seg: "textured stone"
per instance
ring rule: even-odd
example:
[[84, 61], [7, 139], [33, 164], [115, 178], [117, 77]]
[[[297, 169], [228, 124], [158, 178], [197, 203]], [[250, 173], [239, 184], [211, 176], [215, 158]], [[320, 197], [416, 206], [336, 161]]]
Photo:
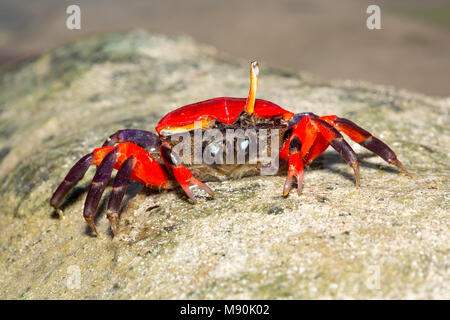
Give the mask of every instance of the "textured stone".
[[[120, 222], [121, 236], [112, 239], [102, 204], [97, 222], [102, 238], [93, 237], [82, 217], [82, 207], [94, 168], [90, 171], [64, 204], [65, 217], [59, 221], [48, 204], [51, 194], [77, 159], [102, 143], [107, 136], [119, 129], [128, 128], [153, 129], [159, 118], [175, 107], [217, 96], [246, 96], [248, 92], [248, 62], [222, 56], [213, 48], [200, 45], [187, 38], [174, 38], [132, 32], [87, 39], [63, 47], [0, 73], [0, 199], [2, 204], [0, 226], [0, 298], [193, 298], [450, 298], [449, 245], [449, 99], [439, 100], [421, 95], [358, 82], [342, 81], [331, 82], [277, 70], [262, 64], [258, 96], [296, 112], [311, 111], [321, 115], [336, 114], [350, 118], [389, 144], [415, 178], [411, 180], [352, 142], [361, 160], [361, 189], [354, 188], [352, 171], [333, 150], [328, 150], [306, 170], [304, 193], [299, 197], [294, 193], [286, 199], [281, 197], [284, 176], [245, 178], [241, 180], [209, 184], [217, 194], [213, 200], [196, 191], [202, 204], [192, 205], [181, 190], [152, 192], [135, 183], [131, 184]], [[81, 277], [79, 289], [69, 286], [78, 269]]]

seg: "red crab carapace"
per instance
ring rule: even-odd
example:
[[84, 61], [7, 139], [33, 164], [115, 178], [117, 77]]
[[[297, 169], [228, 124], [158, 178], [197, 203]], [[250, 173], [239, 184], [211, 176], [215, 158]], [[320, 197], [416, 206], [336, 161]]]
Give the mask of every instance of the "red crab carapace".
[[[62, 212], [59, 208], [65, 196], [83, 177], [88, 168], [92, 165], [98, 166], [87, 195], [84, 206], [84, 217], [91, 228], [98, 235], [94, 222], [94, 217], [101, 197], [111, 177], [114, 167], [117, 171], [107, 207], [107, 217], [110, 221], [113, 233], [118, 233], [118, 217], [122, 200], [131, 178], [147, 186], [166, 189], [181, 186], [191, 200], [198, 203], [190, 187], [197, 186], [213, 197], [213, 191], [201, 181], [221, 180], [230, 177], [240, 177], [244, 175], [257, 174], [261, 167], [261, 163], [251, 164], [219, 164], [209, 165], [201, 163], [195, 165], [183, 163], [181, 157], [174, 149], [176, 142], [171, 138], [180, 133], [186, 133], [193, 138], [195, 129], [205, 131], [209, 129], [217, 129], [223, 132], [229, 129], [260, 129], [279, 130], [280, 143], [277, 152], [280, 163], [287, 167], [287, 176], [283, 190], [284, 197], [288, 195], [295, 181], [300, 195], [303, 185], [303, 166], [309, 164], [331, 145], [353, 169], [357, 188], [359, 184], [359, 162], [356, 154], [344, 139], [341, 133], [373, 152], [389, 163], [398, 167], [400, 171], [407, 173], [395, 154], [385, 143], [351, 121], [334, 115], [318, 116], [312, 113], [292, 113], [269, 101], [255, 98], [259, 71], [258, 62], [252, 62], [250, 69], [250, 90], [247, 98], [234, 98], [226, 97], [216, 98], [184, 106], [170, 112], [161, 119], [156, 127], [157, 134], [145, 130], [127, 129], [118, 131], [109, 137], [102, 146], [82, 157], [72, 168], [51, 197], [50, 203], [61, 216]], [[217, 140], [202, 146], [202, 151], [217, 152]], [[248, 143], [235, 143], [242, 150], [248, 148]]]

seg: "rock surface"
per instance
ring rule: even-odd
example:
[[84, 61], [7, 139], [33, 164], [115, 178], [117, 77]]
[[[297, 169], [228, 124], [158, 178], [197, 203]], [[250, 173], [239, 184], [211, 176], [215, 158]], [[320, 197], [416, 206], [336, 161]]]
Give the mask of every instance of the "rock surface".
[[107, 136], [119, 129], [128, 128], [152, 129], [160, 117], [175, 107], [217, 96], [246, 96], [248, 91], [248, 62], [232, 60], [217, 53], [215, 49], [199, 45], [186, 38], [170, 38], [136, 32], [87, 39], [66, 46], [0, 73], [0, 198], [2, 205], [0, 224], [0, 298], [150, 298], [154, 299], [241, 298], [450, 298], [449, 242], [449, 205], [450, 101], [357, 82], [327, 82], [270, 68], [262, 60], [259, 97], [273, 101], [295, 112], [310, 111], [323, 115], [336, 114], [352, 119], [388, 143], [415, 177], [411, 180], [352, 142], [361, 160], [362, 188], [354, 188], [352, 171], [333, 150], [328, 150], [306, 170], [303, 196], [281, 197], [284, 176], [258, 177], [209, 184], [216, 192], [216, 199], [210, 199], [197, 192], [202, 203], [194, 207], [179, 190], [156, 193], [132, 183], [122, 215], [120, 236], [112, 240], [102, 205], [97, 223], [102, 238], [93, 238], [82, 217], [82, 208], [87, 188], [94, 171], [93, 167], [64, 204], [65, 217], [59, 221], [48, 204], [51, 194], [77, 159], [102, 143]]

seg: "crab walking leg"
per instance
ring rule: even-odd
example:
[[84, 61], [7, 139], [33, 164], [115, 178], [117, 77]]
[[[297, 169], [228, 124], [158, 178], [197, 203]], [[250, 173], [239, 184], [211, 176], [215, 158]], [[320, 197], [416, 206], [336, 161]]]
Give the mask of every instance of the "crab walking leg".
[[[128, 185], [130, 178], [145, 185], [165, 189], [172, 188], [165, 166], [156, 161], [151, 154], [136, 144], [129, 142], [124, 142], [113, 147], [109, 146], [100, 148], [94, 150], [95, 159], [94, 164], [99, 165], [94, 179], [95, 181], [98, 173], [98, 187], [94, 187], [94, 181], [91, 189], [95, 188], [96, 192], [92, 191], [92, 198], [90, 198], [90, 190], [86, 199], [85, 210], [85, 217], [92, 229], [95, 231], [95, 227], [93, 220], [98, 203], [111, 175], [112, 167], [118, 169], [108, 204], [107, 216], [110, 221], [113, 232], [117, 232], [117, 216], [120, 209], [120, 205]], [[109, 158], [112, 151], [114, 151], [116, 155], [115, 159]]]
[[107, 212], [107, 217], [110, 222], [111, 229], [116, 236], [118, 232], [118, 216], [123, 198], [125, 194], [127, 188], [130, 182], [130, 177], [133, 169], [136, 163], [136, 159], [133, 155], [121, 165], [118, 171], [114, 180], [114, 184], [112, 190], [108, 203]]
[[359, 171], [359, 162], [356, 154], [348, 143], [344, 139], [343, 137], [335, 128], [325, 121], [319, 118], [310, 118], [311, 123], [315, 126], [316, 129], [322, 136], [343, 158], [354, 170], [355, 180], [356, 187], [359, 187], [360, 178]]
[[167, 168], [171, 169], [174, 176], [177, 181], [194, 204], [198, 204], [198, 202], [191, 190], [191, 185], [195, 185], [203, 190], [212, 197], [214, 196], [214, 192], [205, 184], [204, 184], [193, 176], [193, 175], [187, 168], [182, 165], [181, 160], [177, 154], [173, 151], [167, 143], [163, 143], [160, 148], [162, 158]]
[[347, 135], [354, 141], [358, 143], [367, 149], [373, 152], [390, 164], [395, 165], [403, 174], [409, 175], [407, 171], [397, 157], [393, 150], [383, 142], [364, 129], [360, 127], [350, 120], [332, 115], [333, 116], [325, 116], [321, 118], [341, 132], [345, 133]]
[[[167, 189], [172, 187], [167, 171], [165, 166], [156, 161], [147, 151], [135, 144], [130, 142], [126, 142], [113, 146], [102, 147], [94, 150], [94, 159], [93, 164], [98, 165], [97, 170], [85, 201], [84, 216], [86, 220], [94, 232], [98, 235], [93, 221], [101, 197], [111, 176], [113, 167], [119, 170], [116, 176], [114, 185], [108, 205], [109, 212], [119, 212], [120, 208], [120, 203], [130, 178], [147, 186], [151, 186], [159, 188]], [[111, 213], [112, 221], [116, 215]]]
[[292, 135], [284, 146], [279, 158], [286, 159], [286, 153], [288, 153], [287, 159], [288, 161], [288, 175], [283, 188], [283, 196], [287, 196], [291, 189], [293, 181], [293, 177], [297, 177], [297, 191], [299, 196], [301, 194], [303, 187], [303, 158], [308, 154], [318, 135], [316, 129], [311, 123], [309, 117], [304, 117], [298, 124], [293, 127]]
[[125, 130], [120, 130], [116, 132], [112, 135], [104, 142], [103, 147], [109, 146], [113, 146], [118, 143], [128, 142], [132, 142], [149, 152], [155, 151], [159, 148], [160, 142], [159, 137], [155, 134], [151, 132], [143, 130], [131, 129], [123, 129]]
[[94, 153], [89, 153], [81, 158], [71, 169], [64, 179], [62, 183], [58, 187], [51, 197], [50, 204], [56, 211], [62, 218], [63, 212], [59, 207], [67, 194], [84, 176], [89, 167], [93, 164], [94, 158]]
[[302, 158], [301, 153], [302, 144], [299, 138], [295, 136], [290, 142], [289, 145], [288, 171], [288, 173], [283, 189], [283, 196], [286, 197], [289, 193], [292, 187], [293, 177], [297, 177], [297, 191], [299, 196], [302, 192], [303, 186], [303, 162]]
[[96, 229], [94, 221], [95, 214], [97, 210], [100, 199], [111, 177], [111, 174], [117, 159], [117, 149], [113, 148], [104, 158], [98, 167], [93, 179], [86, 198], [84, 206], [84, 211], [83, 215], [85, 219], [93, 231], [98, 235], [99, 235]]

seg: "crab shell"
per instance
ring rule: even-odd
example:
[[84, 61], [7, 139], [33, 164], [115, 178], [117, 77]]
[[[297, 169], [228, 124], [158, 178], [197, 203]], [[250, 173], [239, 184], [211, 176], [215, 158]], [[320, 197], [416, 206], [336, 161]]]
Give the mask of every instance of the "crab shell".
[[[247, 123], [249, 116], [243, 111], [246, 103], [246, 98], [240, 98], [220, 97], [184, 106], [172, 111], [161, 119], [155, 129], [160, 135], [161, 141], [168, 143], [173, 147], [179, 142], [171, 138], [175, 134], [188, 132], [191, 136], [191, 146], [194, 146], [195, 142], [193, 136], [196, 123], [201, 123], [201, 130], [214, 129], [218, 129], [222, 131], [223, 136], [225, 136], [225, 129], [246, 129], [250, 126], [256, 128], [260, 126], [267, 128], [269, 132], [273, 129], [280, 130], [277, 154], [281, 151], [280, 147], [284, 145], [283, 135], [288, 126], [288, 120], [292, 118], [294, 114], [269, 101], [258, 99], [255, 102], [253, 117], [254, 123]], [[261, 158], [256, 164], [247, 163], [239, 165], [236, 163], [225, 163], [209, 165], [204, 163], [198, 164], [194, 164], [194, 148], [192, 148], [189, 161], [185, 164], [194, 175], [203, 181], [222, 181], [230, 179], [237, 179], [246, 176], [256, 175], [260, 172], [261, 165], [267, 165], [267, 161]], [[272, 147], [272, 140], [267, 140], [269, 153]]]
[[[201, 121], [202, 128], [213, 128], [219, 122], [225, 124], [229, 124], [234, 123], [242, 112], [246, 103], [246, 98], [240, 98], [220, 97], [184, 106], [170, 112], [161, 119], [155, 129], [161, 136], [169, 136], [174, 133], [192, 130], [196, 121]], [[254, 118], [273, 119], [282, 119], [287, 121], [294, 116], [294, 114], [269, 101], [260, 99], [255, 100]]]

